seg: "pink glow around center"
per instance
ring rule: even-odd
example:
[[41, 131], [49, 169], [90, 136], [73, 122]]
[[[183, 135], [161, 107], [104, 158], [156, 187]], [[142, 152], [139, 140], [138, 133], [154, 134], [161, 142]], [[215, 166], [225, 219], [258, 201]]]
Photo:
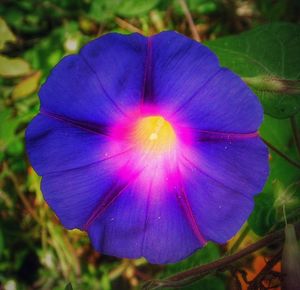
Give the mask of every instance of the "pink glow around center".
[[132, 182], [136, 180], [143, 186], [150, 186], [166, 187], [178, 185], [178, 178], [179, 164], [181, 157], [181, 153], [188, 150], [192, 141], [192, 135], [189, 130], [181, 126], [167, 114], [156, 109], [147, 107], [140, 111], [128, 115], [128, 119], [123, 120], [115, 125], [110, 132], [111, 139], [109, 151], [114, 155], [118, 154], [120, 156], [114, 160], [114, 167], [119, 168], [118, 172], [121, 179], [127, 182]]

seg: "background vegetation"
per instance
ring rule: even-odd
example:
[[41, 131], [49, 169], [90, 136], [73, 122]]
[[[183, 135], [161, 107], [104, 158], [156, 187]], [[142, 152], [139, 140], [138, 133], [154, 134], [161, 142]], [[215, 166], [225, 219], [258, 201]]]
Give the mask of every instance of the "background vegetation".
[[[290, 223], [300, 220], [300, 172], [299, 168], [300, 144], [298, 125], [299, 120], [300, 98], [300, 32], [299, 28], [300, 2], [296, 0], [259, 0], [255, 1], [229, 0], [81, 0], [1, 0], [0, 5], [0, 243], [0, 289], [12, 290], [17, 289], [104, 289], [138, 289], [146, 280], [165, 277], [194, 266], [210, 262], [245, 247], [270, 232], [284, 226], [283, 210]], [[40, 189], [40, 179], [29, 165], [24, 146], [24, 131], [29, 121], [37, 114], [39, 107], [37, 92], [40, 84], [44, 82], [52, 67], [65, 55], [75, 53], [88, 41], [110, 31], [125, 33], [138, 32], [149, 36], [163, 30], [175, 30], [205, 43], [218, 54], [222, 63], [241, 75], [259, 96], [266, 114], [260, 133], [272, 148], [270, 152], [271, 174], [263, 192], [257, 196], [255, 209], [248, 222], [236, 237], [226, 245], [208, 244], [205, 248], [183, 262], [167, 266], [150, 265], [144, 259], [134, 260], [118, 259], [101, 255], [93, 250], [85, 234], [76, 230], [66, 231], [44, 201]], [[231, 266], [232, 275], [218, 271], [210, 274], [186, 289], [197, 289], [214, 290], [248, 288], [242, 277], [243, 272], [248, 275], [248, 279], [255, 278], [266, 263], [265, 259], [274, 255], [279, 246], [275, 243]], [[272, 284], [280, 282], [273, 273]], [[280, 271], [280, 262], [274, 269]]]

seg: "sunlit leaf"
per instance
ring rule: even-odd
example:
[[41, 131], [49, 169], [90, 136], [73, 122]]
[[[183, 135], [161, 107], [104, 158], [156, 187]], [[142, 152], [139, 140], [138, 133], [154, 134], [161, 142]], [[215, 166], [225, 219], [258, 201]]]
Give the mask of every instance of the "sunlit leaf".
[[9, 28], [3, 18], [0, 17], [0, 50], [2, 50], [7, 42], [16, 42], [16, 38], [15, 36]]
[[16, 85], [13, 90], [12, 94], [12, 98], [15, 100], [17, 100], [29, 95], [34, 92], [38, 89], [39, 83], [41, 77], [41, 73], [39, 70], [31, 75], [25, 78]]
[[7, 78], [14, 77], [18, 77], [23, 76], [29, 73], [30, 73], [30, 67], [28, 63], [24, 60], [20, 58], [9, 58], [5, 56], [1, 55], [0, 56], [0, 76], [3, 77]]

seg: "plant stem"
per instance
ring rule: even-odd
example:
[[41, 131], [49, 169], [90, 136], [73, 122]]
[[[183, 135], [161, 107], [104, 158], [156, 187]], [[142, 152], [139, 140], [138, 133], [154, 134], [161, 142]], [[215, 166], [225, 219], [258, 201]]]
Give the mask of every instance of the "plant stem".
[[[143, 288], [145, 290], [150, 290], [162, 288], [168, 288], [172, 287], [175, 288], [184, 286], [189, 284], [201, 278], [214, 271], [223, 270], [233, 263], [250, 254], [268, 245], [284, 240], [284, 229], [281, 229], [266, 236], [260, 240], [253, 244], [252, 244], [236, 253], [232, 255], [224, 257], [218, 260], [212, 262], [208, 264], [202, 265], [188, 270], [174, 275], [163, 280], [153, 280], [146, 283]], [[295, 224], [296, 231], [299, 235], [300, 229], [300, 222]]]
[[229, 250], [228, 252], [230, 252], [227, 254], [232, 254], [236, 252], [243, 241], [245, 237], [246, 237], [250, 230], [250, 228], [248, 224], [249, 223], [247, 223], [241, 233], [237, 240], [235, 242]]
[[132, 33], [136, 32], [142, 34], [143, 34], [143, 31], [130, 23], [123, 19], [119, 17], [116, 17], [115, 20], [118, 25], [123, 29], [130, 31], [128, 32], [134, 32]]
[[19, 183], [16, 176], [15, 175], [12, 171], [10, 171], [6, 163], [4, 163], [5, 169], [7, 173], [7, 176], [11, 181], [14, 187], [16, 192], [23, 204], [25, 208], [34, 220], [40, 225], [42, 225], [42, 223], [38, 216], [37, 216], [35, 211], [28, 200], [24, 194], [22, 189], [19, 187]]
[[300, 155], [300, 134], [299, 129], [297, 125], [296, 117], [294, 116], [293, 115], [290, 119], [291, 121], [291, 125], [294, 137], [297, 150], [299, 155]]
[[261, 137], [261, 138], [266, 145], [272, 150], [288, 162], [294, 166], [300, 169], [300, 163], [299, 163], [296, 161], [295, 161], [288, 156], [273, 145], [266, 140]]
[[196, 41], [200, 42], [201, 40], [200, 38], [197, 30], [190, 12], [185, 0], [179, 0], [179, 3], [184, 13], [186, 18], [191, 32], [193, 37]]

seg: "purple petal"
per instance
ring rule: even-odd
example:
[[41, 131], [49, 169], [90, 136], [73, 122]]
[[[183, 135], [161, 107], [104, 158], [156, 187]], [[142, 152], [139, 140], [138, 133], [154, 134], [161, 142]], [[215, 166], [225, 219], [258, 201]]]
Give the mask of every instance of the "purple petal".
[[190, 227], [188, 221], [185, 217], [185, 213], [178, 200], [175, 190], [169, 191], [149, 184], [148, 187], [141, 186], [135, 183], [122, 193], [111, 205], [89, 228], [89, 234], [95, 248], [102, 253], [120, 257], [135, 258], [143, 256], [150, 262], [159, 264], [176, 262], [186, 257], [203, 245], [197, 238]]
[[46, 82], [42, 87], [40, 91], [41, 107], [44, 111], [67, 117], [71, 119], [98, 124], [112, 124], [115, 120], [126, 117], [126, 109], [139, 103], [141, 96], [141, 89], [143, 85], [143, 74], [146, 58], [146, 38], [137, 34], [127, 36], [118, 34], [109, 34], [91, 42], [82, 49], [79, 55], [73, 55], [65, 57], [52, 71]]
[[175, 114], [180, 122], [187, 122], [193, 128], [203, 130], [225, 132], [232, 132], [245, 133], [256, 132], [263, 119], [263, 111], [258, 99], [240, 78], [229, 70], [222, 68], [205, 86], [192, 97], [176, 109]]
[[49, 205], [55, 212], [65, 227], [69, 229], [77, 228], [85, 230], [91, 218], [99, 208], [99, 205], [106, 207], [108, 199], [112, 199], [118, 195], [121, 188], [123, 188], [125, 183], [121, 182], [118, 182], [119, 188], [118, 186], [119, 191], [112, 192], [111, 188], [116, 188], [116, 177], [117, 179], [115, 164], [118, 158], [116, 157], [104, 161], [63, 172], [45, 174], [42, 179], [42, 183], [41, 187], [45, 199]]
[[[147, 260], [153, 263], [173, 263], [181, 260], [191, 254], [197, 249], [204, 245], [205, 241], [197, 236], [190, 225], [189, 221], [186, 217], [186, 212], [182, 205], [179, 201], [179, 197], [177, 193], [177, 186], [166, 185], [164, 186], [152, 184], [152, 187], [149, 193], [149, 200], [146, 224], [146, 229], [143, 247], [143, 256], [147, 258]], [[157, 178], [154, 173], [152, 177]]]
[[252, 197], [231, 189], [216, 181], [195, 168], [188, 166], [188, 168], [183, 168], [186, 172], [183, 180], [183, 186], [188, 200], [189, 200], [193, 214], [198, 225], [206, 239], [209, 240], [220, 243], [224, 243], [230, 239], [240, 228], [247, 219], [253, 208], [254, 202]]
[[144, 82], [144, 76], [147, 54], [147, 38], [139, 34], [124, 35], [115, 33], [109, 33], [95, 40], [88, 44], [81, 50], [80, 54], [85, 60], [88, 65], [93, 71], [97, 77], [101, 86], [106, 93], [116, 104], [123, 112], [130, 111], [140, 104], [141, 97], [143, 93], [142, 89]]
[[39, 175], [43, 175], [50, 172], [58, 172], [87, 165], [107, 158], [107, 146], [109, 139], [105, 136], [85, 127], [71, 123], [66, 120], [61, 120], [50, 117], [43, 114], [38, 114], [30, 124], [26, 131], [26, 145], [30, 160], [32, 165]]
[[251, 195], [261, 192], [269, 173], [268, 158], [268, 151], [265, 144], [261, 141], [259, 137], [251, 137], [247, 139], [242, 139], [214, 140], [203, 142], [199, 142], [194, 145], [195, 152], [191, 154], [183, 153], [183, 162], [188, 163], [195, 169], [199, 170], [213, 179], [236, 191]]
[[169, 108], [170, 112], [182, 123], [191, 125], [194, 129], [244, 133], [252, 132], [256, 131], [262, 120], [262, 108], [257, 98], [238, 76], [226, 69], [220, 68], [216, 56], [205, 46], [181, 35], [174, 32], [163, 32], [151, 38], [152, 44], [152, 83], [153, 101], [160, 106]]
[[153, 101], [161, 105], [169, 107], [171, 105], [175, 108], [179, 106], [189, 98], [211, 78], [218, 72], [220, 68], [216, 56], [206, 47], [178, 33], [169, 31], [171, 32], [163, 32], [150, 38], [152, 53], [152, 63], [151, 77], [153, 84]]
[[88, 232], [93, 245], [95, 249], [102, 253], [119, 257], [137, 258], [142, 256], [142, 243], [144, 234], [146, 210], [147, 206], [147, 198], [141, 194], [143, 189], [132, 185], [118, 195], [117, 199], [101, 212], [99, 212], [98, 217], [88, 226]]
[[[41, 112], [32, 122], [26, 132], [27, 149], [33, 166], [42, 177], [42, 189], [45, 199], [67, 229], [78, 228], [88, 232], [95, 248], [105, 254], [129, 258], [146, 257], [151, 263], [164, 263], [177, 262], [201, 247], [209, 240], [224, 242], [234, 235], [247, 218], [253, 207], [253, 195], [261, 191], [268, 174], [268, 155], [266, 147], [260, 140], [256, 131], [262, 120], [262, 109], [256, 97], [236, 75], [225, 69], [220, 68], [217, 58], [208, 48], [175, 32], [164, 32], [149, 38], [136, 34], [128, 36], [112, 33], [93, 41], [81, 50], [80, 54], [64, 58], [53, 70], [40, 92]], [[165, 154], [153, 155], [140, 145], [134, 132], [137, 120], [150, 115], [161, 115], [173, 126], [178, 138], [175, 149]]]

